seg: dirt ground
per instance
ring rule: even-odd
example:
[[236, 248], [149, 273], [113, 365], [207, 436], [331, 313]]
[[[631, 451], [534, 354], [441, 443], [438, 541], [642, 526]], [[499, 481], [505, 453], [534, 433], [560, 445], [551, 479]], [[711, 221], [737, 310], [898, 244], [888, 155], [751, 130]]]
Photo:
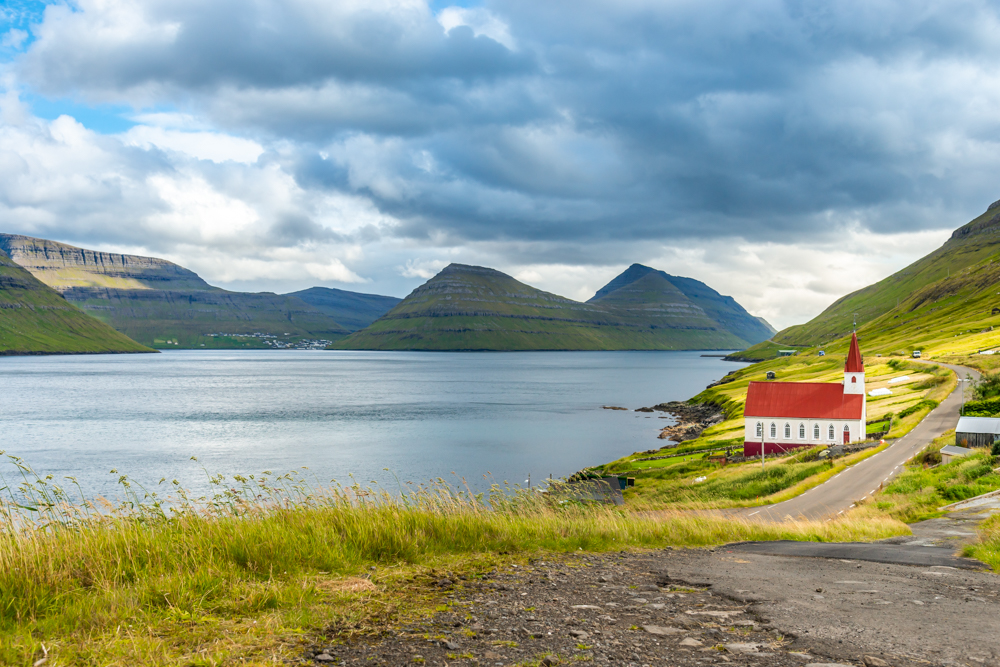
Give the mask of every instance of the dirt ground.
[[[446, 591], [446, 605], [429, 621], [395, 629], [376, 639], [344, 642], [332, 636], [328, 645], [316, 647], [301, 658], [304, 664], [383, 665], [549, 665], [585, 662], [601, 665], [777, 665], [814, 666], [835, 663], [861, 665], [908, 664], [873, 646], [868, 657], [859, 645], [846, 652], [842, 643], [812, 642], [809, 634], [794, 635], [772, 620], [768, 600], [729, 589], [728, 566], [733, 564], [722, 550], [667, 550], [644, 553], [586, 554], [556, 557], [466, 580], [441, 579], [433, 583]], [[721, 595], [712, 579], [715, 569], [719, 571]], [[774, 579], [783, 577], [782, 569], [770, 565]], [[832, 616], [816, 622], [836, 623]], [[747, 554], [749, 558], [775, 558]]]

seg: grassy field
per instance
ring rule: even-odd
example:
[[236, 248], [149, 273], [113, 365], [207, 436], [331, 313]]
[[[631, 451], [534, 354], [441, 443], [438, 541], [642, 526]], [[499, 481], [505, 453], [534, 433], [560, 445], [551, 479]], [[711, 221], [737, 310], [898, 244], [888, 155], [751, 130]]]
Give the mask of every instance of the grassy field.
[[0, 664], [28, 665], [48, 654], [46, 665], [276, 665], [292, 660], [308, 645], [387, 631], [444, 603], [442, 592], [431, 583], [442, 576], [473, 578], [544, 552], [707, 545], [747, 539], [869, 540], [907, 533], [901, 522], [862, 511], [835, 522], [765, 525], [680, 514], [653, 519], [604, 508], [563, 505], [524, 491], [476, 496], [435, 485], [401, 499], [357, 488], [312, 489], [295, 474], [233, 479], [213, 478], [219, 493], [195, 503], [176, 491], [171, 508], [122, 477], [127, 503], [112, 508], [72, 504], [51, 478], [38, 479], [26, 471], [23, 485], [2, 506], [4, 521], [0, 528]]

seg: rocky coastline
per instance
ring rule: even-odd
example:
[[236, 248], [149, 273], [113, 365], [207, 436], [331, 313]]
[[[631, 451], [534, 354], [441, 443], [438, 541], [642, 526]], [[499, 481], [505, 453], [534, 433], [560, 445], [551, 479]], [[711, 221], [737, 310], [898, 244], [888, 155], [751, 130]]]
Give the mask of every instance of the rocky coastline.
[[[673, 401], [649, 407], [638, 408], [634, 411], [643, 413], [664, 412], [676, 418], [676, 423], [662, 429], [658, 436], [659, 439], [668, 440], [678, 443], [698, 438], [705, 429], [724, 420], [724, 416], [721, 410], [716, 405], [709, 403], [692, 403], [677, 401]], [[666, 445], [665, 449], [677, 445]]]

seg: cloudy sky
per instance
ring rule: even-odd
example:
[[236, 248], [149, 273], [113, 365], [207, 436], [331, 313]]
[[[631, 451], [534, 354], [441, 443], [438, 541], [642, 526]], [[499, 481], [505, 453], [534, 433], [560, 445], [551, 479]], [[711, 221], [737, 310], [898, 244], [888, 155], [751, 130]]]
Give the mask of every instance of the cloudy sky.
[[492, 266], [549, 291], [584, 300], [633, 261], [703, 280], [779, 327], [807, 320], [846, 292], [875, 281], [931, 250], [1000, 195], [1000, 11], [993, 2], [662, 0], [500, 0], [464, 5], [422, 0], [5, 0], [0, 9], [0, 229], [96, 248], [167, 257], [223, 287], [282, 292], [317, 285], [403, 296], [450, 261]]

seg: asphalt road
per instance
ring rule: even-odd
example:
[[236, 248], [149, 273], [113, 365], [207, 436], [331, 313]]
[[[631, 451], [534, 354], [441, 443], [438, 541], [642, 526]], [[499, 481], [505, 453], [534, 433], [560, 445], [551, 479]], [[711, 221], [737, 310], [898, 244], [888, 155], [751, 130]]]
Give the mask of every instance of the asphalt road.
[[[894, 442], [883, 451], [846, 469], [826, 482], [794, 498], [773, 505], [737, 511], [735, 515], [756, 520], [772, 522], [802, 518], [815, 520], [832, 518], [846, 511], [858, 501], [871, 496], [903, 469], [903, 464], [941, 434], [957, 425], [962, 398], [962, 382], [958, 383], [958, 387], [914, 428], [910, 433]], [[979, 373], [971, 368], [946, 364], [937, 364], [955, 371], [963, 381], [967, 375], [978, 380]]]
[[1000, 667], [1000, 579], [995, 574], [945, 566], [923, 566], [865, 561], [859, 559], [794, 557], [751, 553], [735, 544], [709, 550], [677, 549], [660, 560], [671, 582], [708, 586], [713, 593], [749, 605], [748, 612], [792, 641], [791, 649], [806, 650], [829, 658], [856, 665], [866, 656], [876, 656], [893, 667], [939, 665]]

